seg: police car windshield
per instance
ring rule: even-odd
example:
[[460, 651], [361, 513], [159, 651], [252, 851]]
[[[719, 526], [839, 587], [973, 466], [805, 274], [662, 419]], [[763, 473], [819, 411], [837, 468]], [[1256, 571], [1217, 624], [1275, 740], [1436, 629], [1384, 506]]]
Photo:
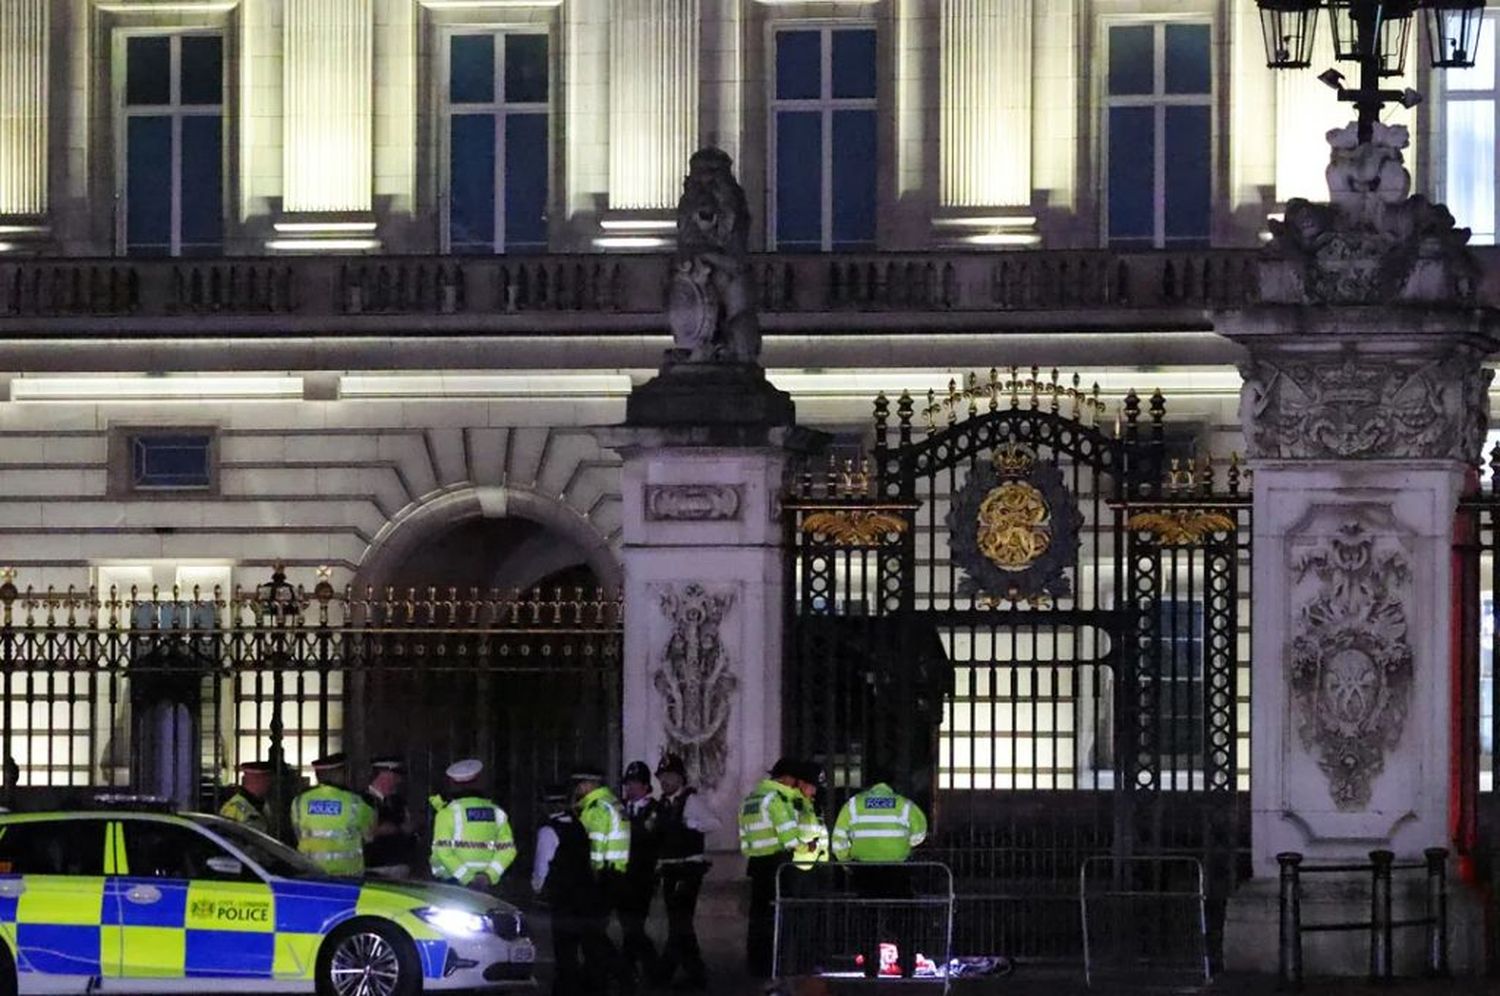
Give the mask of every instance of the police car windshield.
[[328, 877], [317, 865], [295, 850], [265, 835], [229, 820], [207, 815], [191, 815], [190, 819], [237, 848], [268, 874], [276, 877], [297, 879], [324, 878]]

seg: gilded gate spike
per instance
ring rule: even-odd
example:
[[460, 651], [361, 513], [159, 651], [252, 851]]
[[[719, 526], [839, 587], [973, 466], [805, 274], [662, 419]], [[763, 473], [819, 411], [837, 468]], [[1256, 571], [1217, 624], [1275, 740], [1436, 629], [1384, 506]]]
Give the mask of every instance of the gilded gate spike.
[[995, 367], [991, 367], [989, 371], [989, 378], [987, 386], [988, 402], [988, 407], [989, 411], [993, 412], [997, 410], [999, 406], [1000, 382], [998, 371]]
[[936, 399], [936, 394], [934, 389], [929, 389], [927, 393], [927, 404], [922, 413], [925, 417], [929, 431], [936, 429], [936, 414], [939, 409]]
[[972, 418], [977, 414], [978, 379], [976, 374], [972, 371], [967, 374], [967, 381], [965, 394], [968, 400], [968, 416]]
[[1019, 367], [1013, 365], [1010, 369], [1009, 388], [1011, 404], [1011, 408], [1018, 408], [1020, 404], [1020, 396], [1021, 384], [1019, 378]]
[[1051, 404], [1050, 409], [1054, 414], [1058, 412], [1060, 408], [1060, 371], [1055, 367], [1051, 369], [1049, 392], [1051, 396]]
[[954, 378], [950, 378], [948, 384], [948, 392], [943, 404], [947, 411], [947, 420], [950, 425], [956, 423], [958, 402], [961, 396], [957, 386], [957, 382]]

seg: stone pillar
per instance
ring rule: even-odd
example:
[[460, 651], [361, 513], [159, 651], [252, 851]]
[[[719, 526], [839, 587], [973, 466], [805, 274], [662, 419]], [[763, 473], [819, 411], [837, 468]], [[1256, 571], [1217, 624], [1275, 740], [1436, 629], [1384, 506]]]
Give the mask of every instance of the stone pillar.
[[283, 221], [278, 222], [279, 248], [298, 248], [293, 243], [331, 236], [346, 240], [356, 235], [367, 240], [373, 231], [372, 206], [374, 0], [285, 0], [283, 26], [283, 82], [284, 120]]
[[1033, 0], [941, 0], [940, 143], [940, 216], [936, 223], [958, 241], [989, 240], [983, 244], [1033, 244], [1035, 218], [1032, 214]]
[[[1406, 199], [1400, 166], [1405, 135], [1393, 128], [1362, 149], [1339, 138], [1329, 176], [1338, 192], [1332, 204], [1292, 201], [1260, 266], [1260, 306], [1219, 315], [1216, 329], [1246, 349], [1241, 415], [1254, 478], [1251, 764], [1253, 879], [1231, 901], [1224, 945], [1230, 969], [1276, 970], [1278, 852], [1301, 852], [1308, 864], [1367, 864], [1371, 850], [1391, 850], [1399, 861], [1420, 861], [1425, 848], [1450, 846], [1453, 638], [1461, 610], [1451, 584], [1457, 504], [1481, 450], [1488, 424], [1488, 356], [1500, 343], [1494, 313], [1474, 306], [1473, 265], [1447, 213], [1419, 198]], [[1368, 873], [1303, 877], [1303, 922], [1358, 922], [1370, 919]], [[1305, 934], [1304, 956], [1308, 974], [1362, 974], [1368, 970], [1368, 932]], [[1459, 889], [1450, 907], [1452, 959], [1457, 970], [1476, 968], [1477, 912]], [[1422, 876], [1397, 878], [1397, 921], [1422, 917]], [[1422, 930], [1397, 930], [1397, 972], [1420, 971]], [[1355, 167], [1374, 158], [1387, 164], [1381, 188], [1365, 184]]]
[[609, 34], [609, 211], [601, 221], [603, 233], [596, 243], [601, 247], [644, 248], [651, 244], [670, 245], [675, 224], [673, 212], [682, 179], [681, 168], [698, 145], [700, 54], [700, 0], [611, 0]]
[[45, 0], [8, 0], [0, 5], [0, 96], [0, 252], [23, 243], [23, 237], [44, 237], [48, 202], [48, 6]]

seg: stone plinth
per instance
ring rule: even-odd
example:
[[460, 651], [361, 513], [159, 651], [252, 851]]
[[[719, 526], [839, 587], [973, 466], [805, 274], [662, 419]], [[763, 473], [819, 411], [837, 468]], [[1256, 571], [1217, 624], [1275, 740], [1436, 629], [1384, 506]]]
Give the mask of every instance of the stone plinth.
[[[670, 373], [657, 380], [658, 392], [631, 396], [631, 425], [596, 430], [603, 444], [621, 453], [626, 607], [623, 688], [624, 758], [655, 764], [665, 750], [683, 755], [691, 783], [707, 796], [725, 827], [708, 841], [711, 850], [734, 850], [738, 802], [779, 753], [781, 741], [781, 677], [786, 568], [779, 504], [788, 459], [814, 436], [791, 425], [789, 405], [784, 425], [734, 421], [733, 394], [697, 394], [695, 422], [692, 397]], [[639, 420], [651, 412], [676, 424], [650, 424]], [[664, 397], [676, 399], [671, 409], [662, 407]]]
[[[1254, 473], [1252, 773], [1252, 846], [1255, 881], [1235, 895], [1226, 928], [1226, 952], [1235, 968], [1275, 971], [1275, 882], [1278, 851], [1300, 851], [1309, 864], [1366, 862], [1372, 849], [1391, 849], [1399, 861], [1419, 860], [1425, 847], [1449, 847], [1453, 690], [1452, 638], [1459, 608], [1450, 586], [1456, 509], [1488, 426], [1486, 355], [1496, 347], [1492, 316], [1475, 309], [1417, 305], [1367, 306], [1269, 305], [1219, 316], [1218, 330], [1248, 349], [1241, 415]], [[1307, 877], [1314, 922], [1368, 920], [1369, 892], [1358, 883], [1332, 884]], [[1340, 934], [1305, 948], [1308, 974], [1365, 970], [1366, 934]], [[1397, 889], [1397, 919], [1420, 916]]]

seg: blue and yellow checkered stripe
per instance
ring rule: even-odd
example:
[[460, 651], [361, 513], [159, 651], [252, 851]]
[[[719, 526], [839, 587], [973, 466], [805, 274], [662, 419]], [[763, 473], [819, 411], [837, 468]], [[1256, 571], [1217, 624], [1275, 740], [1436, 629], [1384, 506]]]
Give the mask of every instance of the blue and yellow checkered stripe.
[[[26, 876], [20, 897], [0, 897], [0, 934], [16, 954], [18, 972], [113, 977], [206, 978], [308, 978], [313, 974], [318, 947], [329, 932], [356, 915], [378, 915], [385, 919], [407, 912], [391, 894], [368, 893], [355, 884], [278, 882], [268, 887], [257, 883], [179, 882], [122, 875], [105, 878]], [[442, 978], [448, 943], [417, 923], [407, 928], [414, 934], [426, 978]], [[162, 896], [153, 903], [136, 903], [126, 897], [136, 888], [155, 888]], [[19, 876], [0, 876], [0, 882], [18, 880]]]

